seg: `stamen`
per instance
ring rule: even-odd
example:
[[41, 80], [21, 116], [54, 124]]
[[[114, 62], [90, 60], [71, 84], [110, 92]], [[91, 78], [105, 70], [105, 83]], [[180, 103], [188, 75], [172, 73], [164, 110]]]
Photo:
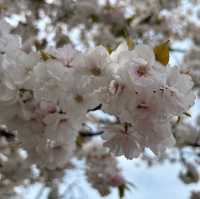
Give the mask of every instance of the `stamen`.
[[101, 69], [97, 67], [92, 67], [90, 70], [91, 74], [95, 76], [100, 76], [101, 74]]
[[77, 94], [74, 98], [74, 100], [78, 103], [82, 103], [83, 101], [84, 100], [82, 95]]
[[137, 69], [137, 73], [140, 77], [145, 75], [146, 73], [147, 75], [147, 69], [145, 65], [143, 65], [139, 66], [139, 68]]

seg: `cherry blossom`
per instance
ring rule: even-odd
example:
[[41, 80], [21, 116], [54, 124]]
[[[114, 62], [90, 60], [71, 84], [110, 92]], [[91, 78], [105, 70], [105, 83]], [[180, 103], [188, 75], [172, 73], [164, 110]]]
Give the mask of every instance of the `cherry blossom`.
[[[46, 154], [49, 149], [50, 152], [46, 163], [41, 163], [38, 159], [38, 163], [44, 166], [50, 162], [53, 163], [55, 153], [59, 158], [65, 151], [71, 156], [75, 147], [75, 141], [82, 126], [88, 119], [87, 112], [92, 110], [96, 107], [102, 107], [103, 111], [116, 117], [116, 124], [97, 125], [103, 132], [102, 137], [104, 141], [104, 146], [108, 148], [116, 155], [124, 155], [130, 159], [138, 156], [143, 153], [144, 149], [147, 147], [157, 154], [161, 153], [168, 147], [174, 145], [174, 139], [170, 127], [170, 121], [175, 116], [179, 116], [188, 110], [194, 102], [195, 96], [192, 91], [193, 85], [191, 78], [177, 67], [163, 64], [157, 60], [152, 46], [142, 44], [130, 49], [126, 43], [123, 43], [109, 54], [105, 47], [99, 46], [82, 53], [76, 50], [70, 45], [66, 45], [61, 48], [50, 48], [44, 51], [27, 53], [22, 50], [20, 46], [12, 45], [13, 41], [17, 40], [16, 36], [9, 35], [13, 38], [8, 43], [9, 47], [9, 51], [5, 51], [1, 56], [0, 74], [1, 76], [0, 88], [2, 93], [0, 99], [0, 109], [2, 113], [0, 121], [9, 128], [13, 130], [17, 130], [19, 139], [23, 140], [23, 144], [30, 155], [42, 151]], [[34, 149], [30, 144], [28, 140], [29, 135], [35, 133], [34, 138], [34, 142], [38, 149]], [[69, 158], [66, 158], [62, 164], [66, 163]], [[4, 33], [1, 37], [4, 42]], [[49, 167], [54, 167], [58, 165], [52, 165]], [[38, 136], [42, 136], [41, 140]]]

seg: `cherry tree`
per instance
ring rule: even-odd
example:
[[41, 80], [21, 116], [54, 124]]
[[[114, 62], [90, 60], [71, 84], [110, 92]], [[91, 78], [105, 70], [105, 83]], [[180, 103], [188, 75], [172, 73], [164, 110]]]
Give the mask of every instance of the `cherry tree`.
[[[125, 197], [125, 192], [136, 186], [124, 177], [118, 163], [118, 157], [123, 156], [129, 160], [140, 158], [151, 166], [158, 164], [167, 159], [172, 162], [177, 161], [183, 165], [185, 170], [180, 172], [179, 178], [186, 184], [198, 182], [199, 178], [198, 166], [199, 162], [200, 130], [199, 116], [196, 117], [195, 125], [187, 122], [186, 118], [191, 117], [190, 110], [198, 99], [200, 91], [200, 44], [198, 36], [200, 26], [196, 20], [199, 16], [198, 0], [190, 2], [185, 6], [186, 1], [147, 0], [143, 1], [119, 0], [114, 1], [86, 0], [21, 0], [17, 1], [1, 0], [0, 5], [1, 22], [0, 39], [0, 120], [1, 124], [0, 135], [0, 198], [27, 198], [18, 193], [16, 187], [26, 187], [38, 183], [43, 185], [36, 198], [40, 198], [45, 187], [49, 188], [48, 199], [74, 198], [72, 187], [80, 188], [74, 181], [61, 193], [60, 188], [66, 175], [72, 170], [83, 170], [87, 181], [103, 196], [108, 195], [113, 188], [118, 188], [119, 197]], [[185, 155], [183, 149], [188, 147], [192, 150], [195, 160], [189, 161]], [[182, 44], [188, 39], [191, 47], [179, 48], [175, 47], [178, 42]], [[145, 152], [148, 147], [156, 158], [152, 159], [147, 158]], [[169, 60], [178, 53], [183, 57], [174, 63]], [[179, 154], [177, 158], [173, 157], [166, 149], [176, 150]], [[191, 192], [191, 198], [200, 198], [199, 191]]]

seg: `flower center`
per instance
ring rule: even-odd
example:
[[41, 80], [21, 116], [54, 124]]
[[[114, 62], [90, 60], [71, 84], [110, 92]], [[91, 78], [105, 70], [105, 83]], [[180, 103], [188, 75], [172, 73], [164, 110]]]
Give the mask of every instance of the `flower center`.
[[147, 73], [147, 69], [146, 66], [142, 65], [140, 66], [139, 66], [136, 72], [137, 72], [137, 73], [140, 77], [145, 75]]
[[91, 74], [95, 76], [100, 76], [101, 74], [101, 69], [97, 67], [92, 67], [90, 70]]
[[84, 100], [82, 95], [77, 94], [74, 98], [74, 100], [78, 103], [82, 103], [83, 101]]

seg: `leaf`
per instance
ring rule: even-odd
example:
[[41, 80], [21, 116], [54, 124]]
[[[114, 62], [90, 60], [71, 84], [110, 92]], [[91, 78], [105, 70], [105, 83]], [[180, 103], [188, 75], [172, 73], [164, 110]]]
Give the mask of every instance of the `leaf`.
[[125, 191], [130, 191], [130, 187], [135, 188], [137, 187], [132, 183], [128, 182], [124, 183], [126, 184], [120, 184], [122, 185], [118, 186], [118, 191], [119, 197], [120, 199], [124, 198], [125, 194]]
[[108, 46], [109, 47], [106, 47], [107, 50], [109, 54], [111, 54], [113, 50], [112, 48]]
[[84, 138], [80, 135], [78, 135], [75, 141], [75, 143], [78, 148], [82, 148], [82, 146], [84, 142]]
[[154, 47], [154, 52], [156, 60], [165, 65], [167, 65], [169, 61], [169, 40], [165, 42], [158, 45]]
[[125, 190], [126, 186], [123, 184], [118, 187], [119, 198], [122, 199], [123, 198], [125, 194]]
[[67, 35], [63, 35], [61, 36], [60, 36], [59, 40], [57, 42], [56, 46], [58, 47], [62, 47], [67, 44], [71, 42], [70, 41], [69, 37], [65, 36]]
[[93, 23], [96, 23], [100, 21], [100, 19], [98, 15], [92, 14], [90, 17]]
[[[41, 41], [35, 40], [34, 43], [34, 45], [37, 51], [39, 51], [45, 48], [46, 44], [46, 40]], [[34, 31], [34, 30], [33, 29], [33, 31]]]
[[127, 39], [127, 43], [129, 50], [133, 49], [134, 47], [134, 42], [129, 36]]
[[40, 55], [43, 61], [46, 61], [50, 59], [56, 59], [53, 55], [49, 54], [44, 51], [42, 51], [41, 50]]

